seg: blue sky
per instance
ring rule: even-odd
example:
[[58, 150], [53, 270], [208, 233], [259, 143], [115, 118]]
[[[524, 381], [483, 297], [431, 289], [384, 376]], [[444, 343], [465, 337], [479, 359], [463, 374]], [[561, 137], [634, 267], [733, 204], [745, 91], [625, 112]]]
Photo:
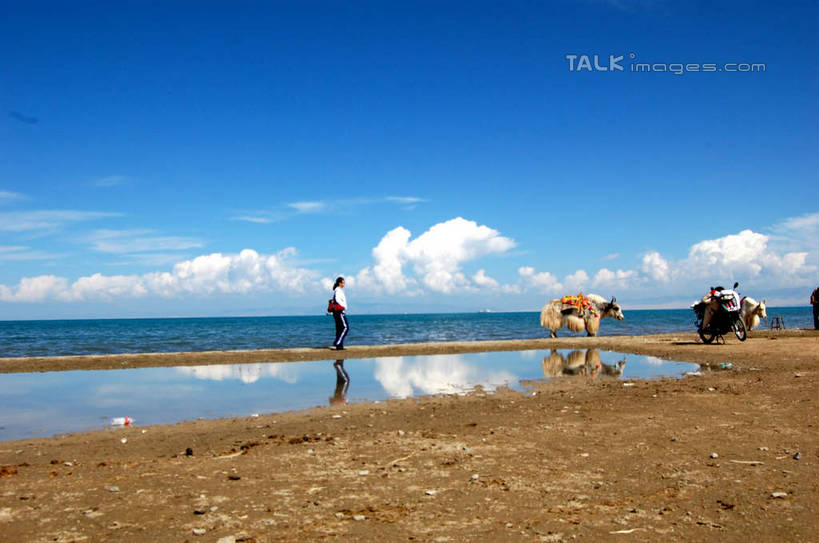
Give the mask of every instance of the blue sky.
[[[580, 290], [618, 298], [624, 307], [684, 307], [710, 285], [740, 280], [743, 293], [777, 304], [803, 304], [819, 280], [819, 143], [817, 6], [813, 3], [693, 3], [569, 0], [531, 3], [316, 3], [304, 6], [280, 3], [171, 3], [167, 6], [43, 3], [8, 7], [0, 24], [0, 185], [0, 319], [313, 314], [323, 311], [330, 279], [345, 274], [351, 313], [538, 309], [549, 298]], [[611, 55], [623, 70], [570, 69], [569, 54], [608, 66]], [[636, 71], [636, 63], [647, 63], [652, 71]]]

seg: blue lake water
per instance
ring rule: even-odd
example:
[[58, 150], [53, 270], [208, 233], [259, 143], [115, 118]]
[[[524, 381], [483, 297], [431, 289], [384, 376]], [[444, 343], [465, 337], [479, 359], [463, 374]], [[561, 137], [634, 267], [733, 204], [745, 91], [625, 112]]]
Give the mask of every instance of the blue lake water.
[[[68, 320], [40, 321], [0, 321], [0, 357], [52, 356], [62, 355], [255, 349], [326, 346], [333, 340], [334, 326], [331, 316], [304, 316], [300, 317], [246, 317], [212, 318]], [[548, 334], [539, 325], [539, 312], [518, 313], [483, 313], [384, 315], [349, 315], [350, 329], [347, 344], [375, 345], [440, 341], [457, 341], [542, 338]], [[626, 310], [624, 322], [604, 318], [601, 324], [600, 335], [635, 335], [685, 331], [694, 332], [693, 312], [687, 309], [672, 310]], [[768, 315], [782, 315], [788, 328], [812, 328], [811, 307], [769, 308]], [[577, 335], [564, 330], [558, 332], [563, 336]]]
[[[175, 423], [179, 421], [281, 412], [346, 402], [377, 401], [426, 395], [465, 393], [479, 385], [490, 392], [502, 386], [524, 391], [524, 381], [552, 379], [621, 379], [677, 376], [700, 369], [696, 364], [671, 362], [652, 357], [591, 350], [520, 351], [344, 360], [343, 373], [330, 361], [88, 371], [0, 374], [0, 441], [37, 437], [104, 428], [115, 417], [131, 417], [137, 426]], [[625, 362], [618, 371], [618, 362]]]

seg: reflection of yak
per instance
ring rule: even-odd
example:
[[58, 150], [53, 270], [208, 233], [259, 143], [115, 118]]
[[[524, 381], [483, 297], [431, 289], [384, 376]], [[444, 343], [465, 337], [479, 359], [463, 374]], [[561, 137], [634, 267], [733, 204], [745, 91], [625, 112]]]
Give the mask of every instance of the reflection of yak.
[[541, 327], [550, 328], [550, 337], [557, 337], [556, 331], [565, 325], [568, 329], [574, 332], [579, 332], [585, 329], [588, 336], [595, 336], [599, 329], [601, 318], [611, 317], [623, 321], [624, 315], [614, 296], [609, 303], [603, 297], [593, 294], [585, 295], [580, 294], [576, 296], [566, 296], [562, 298], [552, 300], [543, 307], [540, 318]]
[[606, 364], [601, 361], [598, 349], [590, 349], [584, 352], [577, 350], [570, 352], [565, 358], [556, 350], [552, 350], [550, 354], [543, 358], [542, 366], [544, 377], [551, 378], [567, 375], [580, 375], [594, 378], [601, 374], [618, 377], [622, 374], [626, 361], [622, 360], [613, 365]]

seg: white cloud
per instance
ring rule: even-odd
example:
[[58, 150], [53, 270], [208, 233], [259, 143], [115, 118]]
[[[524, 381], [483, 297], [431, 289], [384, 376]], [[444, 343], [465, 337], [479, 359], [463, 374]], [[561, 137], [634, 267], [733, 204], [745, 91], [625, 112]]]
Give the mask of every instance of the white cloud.
[[327, 214], [348, 212], [356, 207], [387, 204], [400, 205], [405, 210], [413, 210], [417, 204], [428, 201], [414, 196], [388, 196], [386, 197], [371, 197], [337, 198], [329, 202], [322, 200], [311, 200], [292, 202], [284, 204], [272, 209], [256, 210], [242, 210], [229, 220], [262, 224], [267, 224], [283, 221], [292, 217], [307, 214]]
[[305, 201], [303, 202], [297, 202], [286, 204], [291, 208], [295, 210], [300, 213], [318, 213], [323, 211], [328, 207], [324, 202], [316, 201]]
[[[515, 246], [514, 240], [499, 235], [498, 231], [460, 217], [435, 225], [411, 242], [411, 232], [400, 226], [388, 232], [373, 250], [375, 264], [362, 270], [357, 276], [361, 284], [377, 291], [381, 290], [392, 293], [416, 289], [419, 284], [434, 292], [450, 293], [463, 289], [473, 288], [472, 282], [461, 270], [462, 264], [490, 254], [501, 254]], [[415, 278], [406, 276], [405, 266], [412, 268]]]
[[245, 215], [242, 215], [231, 218], [231, 220], [237, 221], [248, 222], [259, 224], [268, 224], [273, 223], [274, 219], [270, 217]]
[[585, 270], [580, 269], [573, 274], [568, 275], [563, 282], [565, 287], [569, 292], [580, 291], [584, 291], [587, 287], [589, 283], [589, 277]]
[[61, 258], [66, 255], [45, 252], [40, 250], [33, 250], [26, 246], [0, 246], [0, 261], [20, 261], [43, 260], [51, 260]]
[[15, 288], [11, 289], [5, 285], [0, 285], [0, 301], [9, 302], [39, 302], [50, 298], [61, 299], [67, 289], [68, 281], [64, 278], [51, 275], [44, 275], [35, 277], [23, 278]]
[[618, 253], [612, 253], [603, 257], [602, 260], [607, 261], [614, 260], [618, 258], [619, 258], [620, 254]]
[[49, 300], [70, 301], [104, 300], [150, 296], [177, 297], [188, 295], [199, 296], [213, 294], [247, 294], [255, 292], [279, 291], [288, 295], [302, 293], [319, 287], [316, 272], [294, 266], [289, 262], [296, 254], [294, 249], [289, 248], [272, 255], [261, 255], [247, 248], [237, 255], [224, 255], [216, 253], [177, 263], [171, 272], [154, 272], [141, 275], [121, 275], [109, 276], [98, 273], [80, 278], [71, 283], [65, 278], [47, 275], [22, 279], [15, 287], [0, 285], [0, 301], [11, 302], [29, 302]]
[[807, 232], [814, 233], [819, 230], [819, 213], [814, 213], [786, 219], [774, 227], [774, 230], [782, 230], [794, 232]]
[[0, 231], [11, 232], [21, 232], [53, 229], [62, 227], [70, 223], [80, 222], [120, 216], [120, 213], [67, 210], [40, 210], [38, 211], [24, 211], [0, 213]]
[[204, 243], [199, 239], [175, 236], [156, 236], [152, 230], [141, 229], [137, 230], [110, 230], [104, 229], [93, 232], [87, 239], [96, 251], [107, 253], [135, 253], [153, 251], [176, 251], [203, 247]]
[[484, 269], [480, 269], [473, 275], [472, 280], [477, 286], [485, 288], [494, 289], [498, 288], [499, 284], [498, 281], [491, 277], [487, 276]]
[[519, 284], [522, 290], [533, 288], [541, 292], [547, 293], [559, 291], [563, 288], [562, 285], [555, 276], [548, 272], [537, 272], [533, 267], [525, 266], [519, 268], [518, 272], [519, 278]]
[[24, 199], [24, 195], [12, 191], [0, 190], [0, 202]]
[[427, 201], [417, 197], [407, 197], [391, 196], [386, 197], [386, 201], [409, 205], [419, 203]]
[[648, 277], [656, 281], [665, 283], [670, 281], [670, 265], [657, 251], [643, 255], [640, 271]]
[[602, 268], [596, 274], [592, 283], [595, 288], [615, 288], [626, 289], [634, 286], [637, 278], [637, 273], [632, 270], [622, 270], [612, 271], [606, 268]]
[[691, 247], [688, 257], [678, 266], [677, 273], [679, 277], [691, 278], [720, 277], [731, 279], [750, 279], [763, 278], [769, 282], [784, 286], [796, 280], [801, 280], [816, 270], [815, 266], [807, 264], [808, 252], [802, 251], [783, 253], [770, 248], [768, 244], [770, 236], [749, 230], [744, 230], [739, 233], [700, 242]]

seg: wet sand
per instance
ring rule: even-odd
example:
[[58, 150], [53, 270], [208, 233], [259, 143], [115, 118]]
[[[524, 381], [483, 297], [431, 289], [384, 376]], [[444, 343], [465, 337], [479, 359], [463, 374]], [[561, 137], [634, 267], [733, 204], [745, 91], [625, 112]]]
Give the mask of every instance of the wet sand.
[[[358, 541], [567, 541], [577, 539], [612, 541], [819, 541], [816, 513], [819, 502], [819, 442], [817, 414], [819, 332], [805, 331], [753, 332], [744, 344], [728, 337], [726, 345], [701, 345], [692, 334], [352, 347], [340, 353], [324, 349], [66, 357], [0, 360], [0, 371], [47, 371], [331, 359], [470, 352], [496, 350], [597, 348], [701, 363], [703, 372], [694, 378], [624, 381], [608, 378], [567, 377], [529, 383], [525, 394], [510, 391], [389, 401], [375, 404], [343, 404], [261, 417], [188, 422], [169, 426], [135, 427], [0, 444], [0, 529], [9, 541], [231, 541], [353, 540]], [[719, 370], [726, 361], [734, 364], [732, 370]]]

